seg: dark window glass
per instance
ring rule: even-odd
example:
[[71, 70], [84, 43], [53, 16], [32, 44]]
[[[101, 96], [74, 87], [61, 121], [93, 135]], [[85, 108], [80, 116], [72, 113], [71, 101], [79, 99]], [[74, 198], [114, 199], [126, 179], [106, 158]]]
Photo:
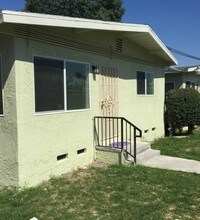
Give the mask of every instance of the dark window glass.
[[147, 94], [149, 95], [153, 95], [154, 93], [154, 74], [152, 73], [146, 73], [147, 87]]
[[145, 94], [145, 72], [137, 72], [137, 94]]
[[165, 93], [169, 92], [170, 90], [174, 89], [174, 83], [172, 82], [166, 82], [165, 85]]
[[45, 111], [64, 110], [64, 83], [63, 70], [64, 66], [63, 65], [63, 61], [56, 60], [36, 57], [34, 59], [34, 68], [35, 90], [35, 111], [38, 112]]
[[191, 82], [190, 81], [186, 81], [186, 88], [190, 88], [191, 86]]
[[3, 114], [3, 94], [2, 90], [3, 86], [2, 87], [3, 82], [2, 84], [2, 78], [1, 65], [1, 58], [0, 60], [0, 114]]
[[197, 84], [197, 91], [200, 92], [200, 81], [198, 81]]
[[194, 89], [195, 89], [196, 85], [196, 82], [191, 82], [191, 88]]
[[66, 64], [66, 75], [67, 95], [67, 110], [86, 109], [90, 108], [89, 107], [89, 75], [89, 66], [88, 64], [73, 62], [67, 61]]

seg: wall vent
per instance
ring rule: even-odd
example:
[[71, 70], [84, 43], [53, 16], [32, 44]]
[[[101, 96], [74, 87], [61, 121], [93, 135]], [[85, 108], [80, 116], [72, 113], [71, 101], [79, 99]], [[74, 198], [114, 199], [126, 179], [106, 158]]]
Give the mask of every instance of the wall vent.
[[63, 155], [58, 155], [57, 157], [57, 161], [63, 160], [67, 158], [68, 156], [68, 154], [61, 154]]
[[81, 149], [77, 150], [77, 155], [82, 154], [86, 152], [86, 148]]
[[116, 48], [117, 52], [118, 52], [122, 53], [123, 49], [122, 51], [123, 47], [123, 44], [122, 39], [118, 38], [116, 40]]

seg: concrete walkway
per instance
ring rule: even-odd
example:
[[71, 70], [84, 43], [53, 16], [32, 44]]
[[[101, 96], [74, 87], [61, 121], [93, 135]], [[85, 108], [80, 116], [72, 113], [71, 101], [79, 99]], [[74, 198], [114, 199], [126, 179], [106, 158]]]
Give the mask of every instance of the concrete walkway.
[[159, 156], [154, 157], [142, 162], [141, 164], [145, 166], [156, 168], [172, 170], [179, 171], [194, 173], [200, 174], [200, 161], [191, 160], [179, 158], [166, 156], [159, 155]]

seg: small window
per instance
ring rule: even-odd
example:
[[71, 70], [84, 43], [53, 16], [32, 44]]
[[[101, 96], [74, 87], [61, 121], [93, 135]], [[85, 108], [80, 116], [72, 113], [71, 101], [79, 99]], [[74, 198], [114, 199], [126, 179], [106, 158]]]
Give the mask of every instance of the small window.
[[149, 73], [138, 71], [137, 74], [137, 94], [140, 95], [153, 95], [154, 93], [154, 75], [153, 73]]
[[2, 80], [3, 82], [2, 77], [2, 73], [1, 68], [2, 70], [1, 63], [1, 56], [0, 59], [0, 115], [4, 114], [3, 113], [3, 83]]
[[191, 88], [194, 89], [195, 89], [196, 85], [196, 82], [191, 82]]
[[169, 92], [170, 90], [175, 89], [175, 85], [174, 82], [165, 82], [165, 93]]
[[191, 82], [190, 81], [186, 81], [186, 88], [190, 88], [191, 84]]
[[189, 88], [196, 89], [197, 83], [193, 81], [186, 81], [186, 88]]

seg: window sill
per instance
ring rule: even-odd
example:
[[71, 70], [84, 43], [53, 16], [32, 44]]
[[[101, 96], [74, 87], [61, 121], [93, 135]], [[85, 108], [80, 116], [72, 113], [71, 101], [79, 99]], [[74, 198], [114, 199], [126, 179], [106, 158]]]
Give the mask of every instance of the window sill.
[[154, 97], [156, 95], [152, 94], [152, 95], [143, 94], [139, 95], [141, 94], [137, 94], [137, 97]]
[[55, 111], [51, 111], [37, 112], [34, 113], [35, 116], [48, 115], [62, 114], [67, 113], [83, 112], [86, 112], [92, 110], [90, 109], [81, 109], [77, 110], [72, 110], [64, 111], [66, 110]]

